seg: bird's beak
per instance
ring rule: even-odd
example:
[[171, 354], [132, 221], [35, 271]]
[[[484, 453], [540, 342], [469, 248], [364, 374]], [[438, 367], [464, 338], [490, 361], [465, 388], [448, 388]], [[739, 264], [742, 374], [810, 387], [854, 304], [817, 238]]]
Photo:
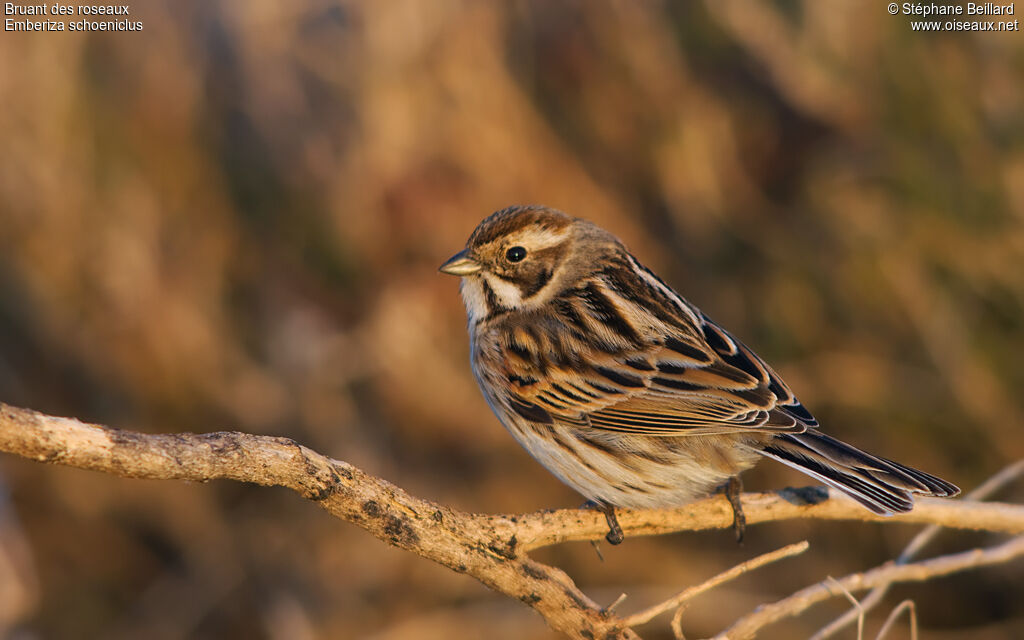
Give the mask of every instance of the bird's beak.
[[483, 266], [468, 256], [469, 251], [467, 248], [453, 256], [439, 267], [440, 272], [457, 276], [467, 276], [479, 272]]

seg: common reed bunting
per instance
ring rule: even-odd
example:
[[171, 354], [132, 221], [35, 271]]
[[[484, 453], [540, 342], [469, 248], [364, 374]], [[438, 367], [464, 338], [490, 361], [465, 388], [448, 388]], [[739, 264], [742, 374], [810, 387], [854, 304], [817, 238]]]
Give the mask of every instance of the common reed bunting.
[[845, 493], [876, 514], [905, 513], [913, 508], [912, 494], [953, 497], [960, 489], [934, 476], [860, 450], [818, 431], [818, 423], [782, 380], [760, 357], [679, 295], [629, 253], [617, 237], [589, 222], [540, 205], [506, 208], [483, 219], [463, 249], [439, 267], [442, 272], [461, 277], [461, 292], [468, 315], [472, 368], [484, 396], [499, 420], [534, 458], [605, 513], [610, 528], [607, 539], [615, 545], [623, 539], [613, 508], [665, 507], [682, 505], [724, 486], [733, 506], [737, 536], [743, 535], [737, 475], [765, 456], [789, 465]]

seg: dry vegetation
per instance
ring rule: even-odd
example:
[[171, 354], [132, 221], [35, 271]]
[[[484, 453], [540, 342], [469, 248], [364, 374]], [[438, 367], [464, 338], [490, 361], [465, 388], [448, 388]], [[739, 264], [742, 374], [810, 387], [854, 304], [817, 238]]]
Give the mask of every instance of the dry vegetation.
[[[453, 282], [434, 273], [485, 213], [510, 203], [541, 202], [587, 217], [616, 232], [659, 273], [774, 364], [831, 433], [971, 488], [1024, 453], [1024, 60], [1021, 34], [913, 34], [901, 18], [857, 2], [565, 2], [221, 2], [156, 0], [132, 4], [146, 31], [134, 34], [5, 34], [0, 45], [0, 401], [144, 432], [231, 429], [290, 438], [461, 512], [518, 513], [576, 505], [580, 500], [529, 459], [491, 417], [469, 374], [463, 312]], [[549, 634], [541, 618], [462, 575], [394, 549], [282, 492], [241, 485], [136, 482], [7, 457], [0, 459], [0, 635], [20, 630], [37, 637], [225, 637], [524, 638]], [[536, 561], [563, 568], [593, 600], [635, 611], [764, 552], [807, 538], [809, 551], [718, 587], [688, 608], [681, 623], [689, 638], [713, 635], [756, 607], [833, 576], [862, 572], [898, 555], [915, 530], [905, 525], [803, 520], [755, 526], [743, 548], [721, 531], [629, 539], [599, 560], [587, 542], [536, 549]], [[869, 638], [902, 599], [914, 599], [917, 623], [930, 637], [981, 640], [1024, 636], [1019, 562], [894, 590], [867, 620]], [[836, 599], [775, 627], [771, 637], [807, 637], [850, 606]], [[745, 478], [749, 489], [805, 483], [784, 469], [763, 465]], [[999, 543], [988, 535], [953, 533], [935, 542], [928, 555]], [[644, 628], [644, 637], [672, 637], [663, 624]], [[996, 498], [1021, 503], [1019, 484]]]

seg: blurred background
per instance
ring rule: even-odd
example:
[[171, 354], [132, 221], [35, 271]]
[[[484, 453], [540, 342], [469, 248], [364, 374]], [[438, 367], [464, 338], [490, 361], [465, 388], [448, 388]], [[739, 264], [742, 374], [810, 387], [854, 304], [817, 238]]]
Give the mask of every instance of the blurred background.
[[[144, 432], [237, 430], [286, 436], [396, 483], [416, 495], [474, 512], [520, 512], [577, 505], [582, 501], [529, 458], [491, 415], [470, 374], [465, 319], [455, 280], [436, 271], [487, 213], [514, 203], [543, 203], [594, 221], [618, 234], [645, 263], [775, 366], [831, 434], [971, 488], [1024, 453], [1024, 42], [1020, 33], [917, 33], [881, 4], [854, 2], [416, 2], [148, 0], [130, 5], [142, 33], [3, 33], [0, 43], [0, 401]], [[538, 615], [467, 578], [390, 547], [286, 491], [221, 482], [202, 485], [124, 479], [0, 456], [0, 636], [19, 638], [551, 638]], [[818, 580], [868, 568], [895, 556], [915, 532], [912, 527], [806, 521], [755, 526], [739, 548], [728, 531], [629, 539], [599, 559], [589, 544], [567, 544], [535, 555], [566, 570], [590, 596], [607, 605], [626, 592], [626, 614], [760, 553], [806, 537], [812, 550], [705, 595], [683, 617], [689, 638], [715, 633], [742, 614]], [[1019, 563], [895, 589], [869, 629], [903, 598], [913, 597], [927, 638], [1024, 638], [1024, 568]], [[766, 637], [804, 637], [848, 608], [842, 597], [767, 631]], [[812, 480], [768, 462], [744, 477], [750, 491], [811, 484]], [[941, 537], [932, 554], [996, 542], [997, 537], [952, 532]], [[640, 629], [646, 638], [669, 638], [667, 618]], [[1023, 488], [996, 497], [1021, 501]]]

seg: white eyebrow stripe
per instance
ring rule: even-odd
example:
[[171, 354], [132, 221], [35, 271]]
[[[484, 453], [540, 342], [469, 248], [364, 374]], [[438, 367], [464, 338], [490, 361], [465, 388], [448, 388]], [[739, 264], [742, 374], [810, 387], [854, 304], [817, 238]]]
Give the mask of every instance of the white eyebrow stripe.
[[534, 251], [548, 248], [559, 244], [563, 242], [569, 237], [571, 230], [569, 227], [556, 231], [544, 228], [534, 228], [526, 228], [517, 233], [513, 234], [509, 237], [509, 246], [522, 245]]

